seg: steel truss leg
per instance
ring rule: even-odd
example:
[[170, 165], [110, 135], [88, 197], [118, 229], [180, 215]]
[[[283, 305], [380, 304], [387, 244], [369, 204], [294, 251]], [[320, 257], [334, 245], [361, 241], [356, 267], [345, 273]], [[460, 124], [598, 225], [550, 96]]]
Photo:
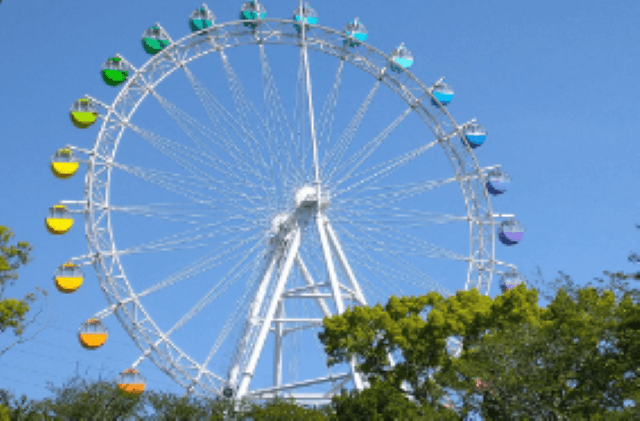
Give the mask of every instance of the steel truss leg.
[[[366, 300], [345, 255], [341, 247], [338, 239], [327, 217], [324, 217], [324, 225], [326, 228], [330, 241], [336, 255], [337, 255], [343, 271], [352, 288], [356, 293], [356, 298], [360, 305], [367, 305]], [[388, 354], [388, 356], [391, 367], [395, 367], [395, 361], [391, 354]], [[403, 390], [408, 391], [408, 384], [404, 381], [402, 386]], [[366, 380], [364, 382], [367, 387], [369, 386]]]
[[[286, 252], [274, 251], [256, 294], [247, 322], [247, 327], [237, 353], [234, 365], [229, 374], [229, 380], [232, 385], [239, 384], [236, 395], [238, 400], [249, 394], [249, 387], [269, 331], [273, 329], [275, 336], [275, 347], [273, 373], [274, 388], [282, 385], [283, 343], [284, 303], [283, 294], [295, 262], [307, 286], [312, 286], [314, 281], [299, 253], [302, 234], [300, 228], [296, 227], [290, 238]], [[337, 258], [342, 274], [355, 294], [355, 299], [359, 305], [367, 305], [366, 300], [344, 253], [335, 232], [326, 216], [319, 212], [315, 219], [324, 261], [328, 274], [334, 303], [338, 315], [346, 310], [334, 261]], [[281, 266], [273, 295], [270, 299], [267, 311], [262, 320], [257, 322], [276, 266]], [[348, 380], [352, 380], [358, 390], [368, 387], [368, 383], [356, 369], [356, 361], [355, 357], [349, 362], [350, 372]], [[334, 314], [321, 297], [317, 297], [316, 301], [325, 317]], [[249, 344], [256, 322], [260, 324], [257, 338], [253, 343]], [[246, 367], [242, 362], [247, 351], [251, 352]], [[391, 365], [394, 366], [393, 358], [389, 355]], [[318, 292], [317, 288], [311, 291]]]
[[262, 322], [258, 336], [253, 348], [246, 368], [241, 374], [241, 378], [237, 393], [237, 399], [240, 399], [247, 394], [249, 385], [255, 371], [256, 366], [264, 345], [270, 327], [274, 318], [277, 307], [281, 299], [284, 288], [292, 268], [295, 257], [298, 253], [301, 237], [300, 227], [296, 227], [292, 236], [292, 240], [286, 253], [284, 266], [277, 282], [276, 287], [267, 312]]
[[[274, 329], [275, 339], [275, 345], [273, 375], [273, 380], [274, 386], [278, 386], [278, 387], [282, 385], [282, 366], [283, 358], [282, 354], [283, 336], [283, 322], [279, 321], [281, 322], [276, 322], [275, 331]], [[280, 300], [278, 304], [278, 319], [284, 319], [284, 301]]]
[[245, 329], [243, 337], [239, 344], [235, 354], [235, 360], [229, 372], [228, 379], [229, 383], [233, 388], [237, 383], [237, 378], [248, 343], [253, 331], [253, 325], [255, 324], [261, 308], [272, 276], [277, 263], [281, 257], [281, 253], [275, 249], [272, 255], [269, 264], [266, 269], [257, 291], [245, 324]]
[[[334, 300], [338, 314], [342, 314], [344, 311], [344, 304], [340, 290], [338, 281], [334, 266], [329, 243], [327, 239], [327, 234], [325, 224], [326, 218], [319, 211], [316, 218], [318, 231], [323, 253], [325, 262], [329, 276]], [[355, 364], [355, 357], [352, 358], [349, 364], [355, 386], [358, 390], [362, 390], [364, 387], [361, 375], [356, 371]]]
[[[314, 280], [306, 266], [299, 253], [296, 257], [296, 264], [298, 268], [302, 275], [305, 282], [309, 287], [315, 284]], [[324, 317], [331, 317], [332, 315], [331, 311], [325, 302], [324, 298], [316, 298], [316, 301]], [[314, 294], [319, 292], [318, 288], [313, 288], [312, 291]]]

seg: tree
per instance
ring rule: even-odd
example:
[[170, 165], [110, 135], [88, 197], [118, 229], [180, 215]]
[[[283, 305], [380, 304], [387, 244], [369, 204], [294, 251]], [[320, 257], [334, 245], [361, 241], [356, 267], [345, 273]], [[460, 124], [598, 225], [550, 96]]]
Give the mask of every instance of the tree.
[[[622, 380], [615, 383], [615, 387], [621, 390], [622, 396], [635, 402], [636, 406], [624, 409], [624, 413], [640, 414], [640, 410], [637, 406], [640, 402], [640, 350], [640, 291], [630, 283], [640, 281], [640, 272], [626, 273], [604, 271], [605, 278], [595, 278], [597, 285], [589, 282], [585, 289], [592, 288], [599, 294], [612, 293], [617, 304], [614, 313], [616, 324], [608, 334], [608, 339], [602, 343], [600, 348], [606, 352], [604, 358], [609, 357], [615, 364], [619, 372], [624, 374]], [[539, 282], [546, 289], [556, 293], [563, 291], [574, 301], [578, 301], [581, 289], [577, 287], [568, 275], [560, 272], [560, 276], [551, 286], [543, 281]], [[548, 300], [549, 295], [545, 295]]]
[[321, 421], [329, 419], [326, 413], [320, 410], [311, 408], [307, 408], [298, 405], [292, 400], [276, 398], [265, 402], [264, 406], [257, 405], [253, 405], [251, 409], [243, 413], [242, 416], [248, 419], [281, 421], [298, 420]]
[[[629, 255], [628, 260], [631, 262], [636, 263], [640, 263], [640, 255], [636, 253], [633, 253]], [[636, 225], [636, 228], [640, 229], [640, 225]]]
[[209, 404], [209, 403], [189, 396], [179, 397], [173, 394], [153, 391], [144, 392], [145, 398], [153, 409], [153, 415], [147, 419], [204, 419], [218, 413], [223, 414], [222, 405]]
[[37, 413], [51, 417], [66, 419], [115, 419], [139, 414], [142, 410], [145, 400], [142, 395], [128, 394], [121, 391], [114, 382], [105, 381], [100, 379], [96, 381], [85, 379], [77, 371], [75, 376], [65, 382], [59, 387], [49, 384], [48, 389], [54, 394], [53, 398], [46, 398], [35, 404]]
[[[14, 236], [13, 232], [7, 226], [0, 226], [0, 333], [4, 333], [7, 329], [12, 329], [14, 334], [18, 339], [4, 348], [0, 349], [0, 356], [7, 352], [16, 345], [32, 339], [46, 327], [46, 325], [30, 337], [26, 338], [23, 336], [27, 327], [34, 322], [37, 317], [42, 311], [41, 308], [30, 321], [25, 322], [26, 316], [30, 309], [30, 304], [36, 300], [36, 295], [32, 293], [27, 294], [23, 299], [7, 298], [3, 299], [6, 287], [13, 285], [18, 278], [18, 269], [22, 266], [27, 264], [31, 260], [29, 254], [32, 249], [28, 242], [18, 242], [14, 245], [9, 245], [9, 242]], [[47, 294], [45, 290], [36, 287], [36, 290], [40, 292], [45, 298]]]
[[504, 359], [498, 366], [507, 367], [512, 374], [510, 386], [508, 377], [495, 380], [502, 398], [501, 405], [511, 413], [543, 414], [548, 420], [563, 416], [589, 418], [599, 415], [613, 419], [624, 414], [637, 413], [635, 408], [624, 408], [624, 401], [628, 399], [638, 402], [640, 348], [638, 290], [629, 286], [627, 279], [638, 279], [639, 274], [605, 273], [609, 278], [608, 283], [599, 278], [600, 287], [594, 287], [591, 283], [579, 289], [568, 276], [562, 273], [556, 281], [555, 296], [541, 314], [539, 324], [521, 326], [492, 338], [488, 337], [478, 348], [475, 357], [468, 354], [470, 366], [486, 362], [491, 365], [500, 357]]
[[39, 414], [37, 407], [37, 403], [28, 399], [24, 394], [18, 399], [15, 398], [11, 392], [1, 389], [0, 390], [0, 421], [17, 420], [35, 418], [35, 416]]
[[184, 396], [180, 397], [173, 394], [148, 390], [139, 395], [127, 394], [118, 389], [115, 383], [102, 380], [90, 380], [76, 372], [75, 376], [65, 382], [59, 387], [50, 384], [48, 388], [55, 396], [36, 402], [28, 400], [26, 396], [16, 399], [9, 392], [0, 390], [0, 421], [9, 420], [32, 420], [51, 419], [92, 420], [115, 419], [180, 420], [202, 419], [217, 420], [248, 420], [252, 419], [285, 420], [328, 420], [333, 415], [330, 408], [317, 409], [301, 407], [290, 401], [279, 399], [268, 401], [262, 406], [243, 400], [237, 404], [232, 399], [222, 398], [211, 400]]
[[[422, 407], [444, 414], [440, 401], [445, 392], [458, 394], [462, 401], [457, 410], [462, 417], [471, 412], [482, 413], [487, 419], [509, 419], [515, 416], [541, 415], [549, 419], [565, 416], [619, 415], [625, 399], [636, 399], [638, 392], [638, 323], [640, 319], [637, 300], [627, 286], [616, 284], [616, 292], [592, 288], [560, 289], [547, 309], [538, 307], [538, 291], [527, 289], [525, 284], [493, 299], [478, 294], [475, 290], [463, 291], [445, 299], [435, 292], [419, 297], [391, 298], [385, 307], [356, 307], [324, 321], [324, 332], [318, 334], [329, 356], [329, 364], [349, 361], [352, 356], [357, 356], [359, 370], [368, 377], [398, 390], [403, 380], [410, 384], [409, 393]], [[445, 350], [446, 338], [456, 336], [462, 340], [464, 348], [460, 358], [454, 359]], [[394, 368], [390, 366], [386, 354], [395, 352], [402, 356]]]
[[232, 399], [223, 397], [219, 397], [215, 399], [202, 399], [187, 395], [180, 397], [174, 394], [154, 391], [145, 391], [144, 396], [145, 402], [154, 410], [150, 413], [145, 413], [145, 419], [203, 419], [216, 420], [241, 419], [252, 410], [253, 405], [246, 399], [237, 402]]
[[[410, 385], [410, 394], [421, 406], [444, 410], [440, 402], [446, 391], [432, 377], [436, 370], [451, 364], [445, 348], [447, 338], [456, 335], [473, 337], [479, 335], [492, 300], [473, 291], [461, 291], [455, 296], [446, 299], [434, 292], [418, 297], [391, 297], [384, 308], [379, 304], [374, 307], [355, 307], [347, 310], [342, 315], [324, 319], [324, 331], [318, 335], [328, 355], [328, 365], [351, 360], [352, 356], [357, 356], [358, 368], [372, 384], [379, 381], [399, 390], [404, 380]], [[387, 354], [401, 352], [401, 360], [392, 368]], [[427, 313], [426, 321], [421, 315]]]
[[437, 412], [430, 407], [423, 407], [410, 401], [402, 390], [393, 386], [389, 383], [372, 378], [370, 387], [361, 391], [355, 390], [348, 392], [343, 388], [340, 394], [332, 397], [332, 406], [336, 419], [348, 421], [355, 420], [427, 420], [438, 419], [443, 420], [459, 418], [453, 410], [441, 410]]

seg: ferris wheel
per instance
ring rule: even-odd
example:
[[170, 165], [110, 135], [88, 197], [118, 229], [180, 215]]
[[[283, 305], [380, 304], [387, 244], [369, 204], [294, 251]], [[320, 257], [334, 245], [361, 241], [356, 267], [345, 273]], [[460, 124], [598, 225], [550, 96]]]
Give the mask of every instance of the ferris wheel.
[[[455, 92], [442, 78], [427, 86], [410, 73], [415, 58], [403, 43], [388, 55], [367, 44], [368, 32], [363, 22], [355, 17], [340, 31], [318, 25], [318, 14], [307, 4], [299, 3], [290, 20], [269, 18], [264, 4], [249, 0], [241, 8], [238, 20], [220, 24], [205, 4], [189, 16], [190, 35], [174, 41], [159, 23], [142, 34], [142, 47], [152, 57], [139, 69], [118, 54], [106, 60], [101, 72], [104, 83], [121, 88], [111, 106], [87, 95], [74, 103], [69, 114], [75, 127], [87, 129], [100, 119], [102, 124], [92, 149], [68, 145], [52, 156], [52, 172], [59, 178], [71, 178], [83, 164], [87, 167], [83, 200], [64, 200], [51, 208], [45, 222], [51, 234], [64, 234], [74, 226], [74, 215], [84, 215], [89, 252], [60, 266], [54, 277], [58, 289], [66, 294], [77, 290], [86, 278], [82, 267], [93, 266], [109, 305], [86, 320], [79, 330], [80, 343], [89, 350], [108, 344], [105, 318], [114, 314], [143, 353], [117, 380], [121, 390], [141, 394], [146, 382], [136, 368], [147, 357], [189, 392], [204, 397], [220, 396], [256, 399], [289, 396], [301, 402], [326, 402], [343, 387], [365, 388], [368, 382], [356, 370], [356, 360], [329, 369], [317, 336], [323, 320], [352, 306], [384, 303], [392, 296], [415, 295], [434, 290], [448, 296], [457, 289], [475, 288], [488, 296], [494, 274], [501, 275], [501, 289], [507, 290], [524, 281], [514, 265], [496, 259], [496, 242], [511, 246], [521, 241], [524, 231], [513, 215], [494, 213], [491, 198], [505, 193], [511, 180], [499, 165], [481, 167], [473, 152], [486, 141], [487, 130], [474, 120], [459, 125], [447, 110]], [[459, 353], [462, 345], [451, 337], [449, 351]]]

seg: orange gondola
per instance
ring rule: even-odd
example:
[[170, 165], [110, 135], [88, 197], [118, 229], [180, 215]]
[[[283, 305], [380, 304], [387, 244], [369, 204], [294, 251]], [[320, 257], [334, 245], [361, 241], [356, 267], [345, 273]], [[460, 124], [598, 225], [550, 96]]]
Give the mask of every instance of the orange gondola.
[[105, 325], [100, 320], [93, 318], [83, 323], [80, 327], [79, 332], [79, 339], [82, 346], [87, 349], [93, 350], [102, 346], [106, 341], [108, 337], [108, 331]]
[[144, 391], [146, 386], [146, 382], [144, 378], [137, 370], [133, 369], [127, 369], [118, 377], [117, 384], [119, 389], [124, 392], [128, 394], [140, 394]]

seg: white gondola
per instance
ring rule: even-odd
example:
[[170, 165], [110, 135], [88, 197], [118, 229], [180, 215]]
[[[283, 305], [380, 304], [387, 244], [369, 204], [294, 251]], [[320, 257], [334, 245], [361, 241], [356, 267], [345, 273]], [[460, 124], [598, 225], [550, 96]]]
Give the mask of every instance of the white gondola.
[[515, 288], [519, 285], [526, 283], [526, 278], [520, 273], [514, 270], [512, 270], [502, 275], [499, 285], [501, 290], [503, 293]]
[[506, 192], [510, 186], [511, 180], [510, 176], [506, 172], [499, 170], [491, 170], [487, 175], [487, 179], [486, 186], [489, 193], [495, 196], [502, 194]]

